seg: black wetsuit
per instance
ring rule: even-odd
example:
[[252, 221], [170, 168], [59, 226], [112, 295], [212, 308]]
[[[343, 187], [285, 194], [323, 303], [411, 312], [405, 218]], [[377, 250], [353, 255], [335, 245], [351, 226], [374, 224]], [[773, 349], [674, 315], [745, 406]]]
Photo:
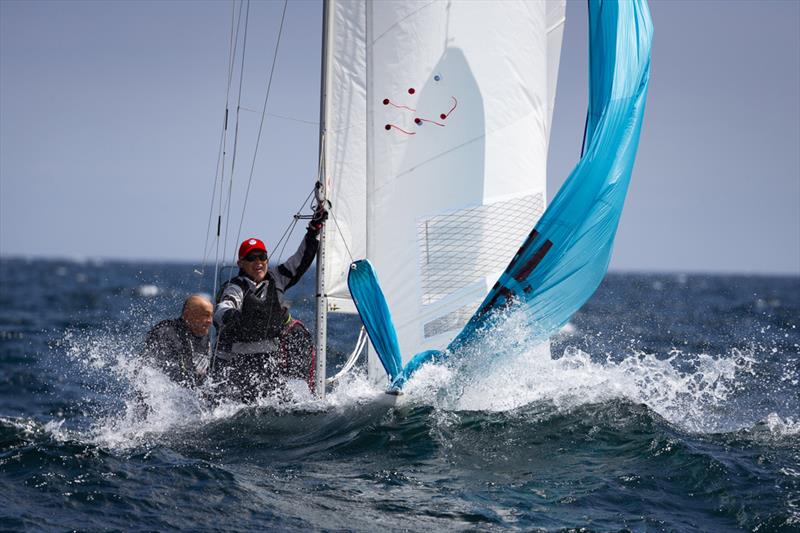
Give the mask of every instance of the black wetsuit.
[[192, 333], [183, 319], [179, 318], [161, 321], [152, 328], [148, 334], [144, 349], [143, 354], [163, 371], [170, 379], [183, 385], [192, 387], [202, 383], [204, 376], [197, 373], [196, 368], [202, 357], [208, 356], [210, 352], [209, 339], [208, 335], [198, 336]]

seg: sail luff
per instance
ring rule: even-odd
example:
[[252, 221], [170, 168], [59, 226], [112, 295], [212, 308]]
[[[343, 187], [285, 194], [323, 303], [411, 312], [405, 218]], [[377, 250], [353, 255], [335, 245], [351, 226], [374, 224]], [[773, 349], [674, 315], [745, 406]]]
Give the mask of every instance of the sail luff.
[[[315, 393], [321, 398], [325, 397], [327, 342], [327, 318], [326, 269], [327, 238], [328, 230], [324, 225], [319, 236], [320, 241], [316, 261], [316, 322]], [[323, 5], [323, 17], [321, 61], [321, 88], [320, 111], [319, 140], [319, 160], [320, 164], [318, 180], [318, 201], [326, 202], [327, 196], [327, 165], [326, 132], [329, 108], [327, 101], [329, 90], [330, 77], [329, 73], [331, 48], [329, 43], [332, 33], [330, 10], [330, 0], [324, 0]]]
[[349, 265], [353, 257], [363, 257], [366, 253], [365, 245], [366, 231], [366, 113], [365, 64], [366, 44], [364, 32], [366, 3], [362, 1], [331, 1], [329, 8], [332, 34], [329, 40], [329, 72], [328, 118], [326, 139], [327, 195], [332, 204], [330, 209], [328, 253], [326, 263], [326, 283], [329, 311], [355, 312], [347, 289], [346, 278]]

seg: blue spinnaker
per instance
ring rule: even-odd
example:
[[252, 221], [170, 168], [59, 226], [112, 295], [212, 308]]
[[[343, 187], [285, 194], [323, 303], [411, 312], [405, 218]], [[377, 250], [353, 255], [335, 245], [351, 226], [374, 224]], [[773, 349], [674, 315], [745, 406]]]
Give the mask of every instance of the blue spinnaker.
[[399, 388], [416, 369], [426, 362], [442, 360], [480, 337], [507, 312], [522, 313], [528, 325], [530, 342], [546, 338], [563, 326], [592, 295], [604, 277], [610, 260], [613, 242], [631, 175], [639, 140], [648, 86], [653, 26], [646, 0], [589, 0], [590, 94], [582, 157], [541, 218], [479, 308], [445, 352], [429, 351], [417, 354], [402, 370], [398, 370], [400, 355], [388, 308], [372, 268], [356, 282], [350, 281], [350, 288], [359, 287], [353, 296], [368, 333], [394, 386]]
[[360, 260], [352, 263], [348, 275], [348, 287], [365, 328], [391, 383], [400, 375], [402, 368], [402, 360], [397, 335], [385, 297], [381, 289], [375, 272], [369, 260]]
[[514, 258], [468, 323], [448, 347], [448, 351], [453, 351], [468, 343], [499, 314], [507, 310], [525, 313], [530, 327], [531, 340], [547, 338], [568, 322], [571, 317], [592, 295], [604, 277], [609, 263], [614, 239], [631, 175], [638, 145], [648, 87], [653, 27], [646, 0], [589, 0], [590, 86], [589, 105], [582, 157]]
[[397, 335], [386, 300], [373, 267], [368, 260], [359, 260], [352, 263], [348, 277], [348, 287], [365, 329], [388, 376], [391, 389], [399, 390], [410, 375], [425, 363], [437, 360], [444, 353], [434, 350], [426, 351], [416, 355], [403, 367]]

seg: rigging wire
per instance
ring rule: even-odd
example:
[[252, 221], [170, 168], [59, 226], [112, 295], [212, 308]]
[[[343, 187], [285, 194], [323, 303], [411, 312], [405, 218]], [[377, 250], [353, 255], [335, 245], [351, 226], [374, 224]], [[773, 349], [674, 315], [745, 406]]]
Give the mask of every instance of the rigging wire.
[[[320, 122], [300, 118], [287, 116], [269, 112], [267, 112], [266, 116], [272, 117], [284, 120], [307, 124], [309, 125], [318, 126]], [[241, 110], [253, 113], [258, 113], [258, 110], [249, 108], [241, 105]]]
[[[220, 177], [219, 182], [218, 213], [215, 246], [215, 257], [214, 280], [212, 298], [216, 295], [217, 288], [219, 281], [219, 268], [220, 258], [219, 251], [221, 224], [222, 217], [226, 151], [227, 139], [227, 128], [230, 103], [230, 92], [232, 84], [236, 53], [238, 45], [238, 38], [241, 25], [242, 1], [239, 2], [238, 16], [236, 17], [235, 32], [233, 22], [234, 14], [236, 10], [236, 0], [233, 0], [232, 4], [231, 25], [231, 33], [229, 49], [229, 55], [225, 110], [223, 129], [223, 140], [221, 150], [221, 165], [218, 166], [218, 172]], [[212, 211], [213, 209], [213, 198], [212, 200]], [[214, 188], [216, 189], [216, 180]]]
[[241, 232], [250, 192], [254, 170], [263, 129], [273, 78], [279, 50], [286, 12], [289, 0], [285, 0], [282, 12], [280, 24], [267, 85], [260, 124], [259, 127], [248, 180], [239, 226], [238, 228], [236, 242], [238, 242], [241, 236]]
[[[202, 259], [199, 271], [195, 271], [202, 276], [205, 273], [208, 257], [210, 250], [209, 244], [211, 232], [211, 226], [216, 198], [216, 188], [219, 177], [219, 168], [222, 154], [224, 138], [224, 118], [223, 120], [223, 128], [221, 129], [217, 161], [215, 166], [214, 183], [212, 187], [212, 193], [208, 216], [206, 235], [204, 243]], [[202, 285], [203, 281], [201, 276], [198, 285]]]
[[296, 212], [288, 226], [274, 247], [276, 250], [281, 247], [280, 251], [278, 254], [277, 264], [280, 264], [286, 246], [299, 220], [309, 218], [300, 214], [314, 193], [313, 188], [312, 190], [303, 202]]
[[229, 187], [226, 210], [225, 235], [223, 242], [223, 259], [227, 253], [227, 245], [230, 227], [230, 216], [235, 166], [238, 149], [239, 120], [243, 85], [243, 78], [245, 67], [246, 48], [249, 18], [250, 4], [250, 0], [247, 0], [247, 7], [245, 15], [244, 32], [242, 46], [241, 64], [239, 74], [239, 82], [235, 123], [233, 147], [233, 152], [231, 160], [231, 170], [229, 180]]
[[347, 244], [347, 242], [335, 216], [333, 208], [329, 212], [334, 223], [337, 229], [337, 233], [341, 236], [345, 249], [350, 259], [350, 262], [353, 263], [354, 259], [352, 254]]
[[[228, 68], [225, 115], [221, 137], [221, 142], [209, 214], [202, 271], [204, 271], [209, 249], [208, 243], [214, 206], [218, 205], [214, 290], [215, 294], [219, 283], [220, 260], [224, 264], [230, 232], [230, 219], [233, 190], [233, 182], [238, 152], [238, 139], [241, 110], [252, 111], [242, 106], [243, 78], [244, 74], [250, 3], [248, 0], [244, 18], [244, 28], [242, 40], [233, 146], [227, 186], [227, 198], [225, 194], [225, 172], [227, 168], [225, 161], [227, 154], [227, 128], [230, 105], [230, 95], [239, 45], [239, 36], [242, 32], [242, 14], [244, 0], [240, 0], [238, 7], [238, 17], [236, 17], [236, 0], [232, 0], [231, 31]], [[267, 85], [261, 119], [248, 181], [240, 222], [237, 233], [237, 242], [240, 237], [246, 208], [254, 174], [254, 170], [266, 115], [274, 115], [266, 112], [275, 71], [288, 4], [288, 0], [285, 0], [281, 16], [280, 24]], [[275, 249], [282, 246], [283, 251], [293, 231], [302, 210], [314, 191], [306, 197], [301, 207], [277, 243]], [[274, 114], [278, 118], [311, 124], [315, 123]], [[222, 236], [222, 219], [225, 215], [224, 236]], [[221, 256], [218, 250], [222, 239], [223, 248]], [[215, 191], [219, 182], [219, 197]]]
[[[241, 106], [247, 37], [249, 22], [249, 0], [245, 11], [239, 77], [233, 145], [231, 160], [227, 199], [224, 195], [225, 183], [225, 165], [227, 138], [227, 122], [230, 105], [230, 93], [233, 81], [234, 69], [242, 23], [243, 0], [239, 2], [238, 16], [234, 31], [234, 17], [236, 0], [234, 0], [231, 18], [231, 49], [229, 60], [225, 118], [218, 161], [218, 173], [215, 182], [207, 229], [207, 242], [211, 224], [211, 219], [216, 198], [216, 188], [218, 179], [220, 188], [217, 236], [216, 241], [217, 246], [214, 282], [214, 294], [219, 284], [220, 256], [219, 249], [221, 235], [222, 215], [226, 216], [223, 241], [222, 262], [227, 254], [227, 244], [230, 233], [230, 219], [233, 189], [233, 182], [238, 152], [238, 136], [241, 110], [252, 111]], [[285, 0], [283, 8], [264, 99], [259, 128], [249, 174], [240, 223], [237, 232], [237, 243], [241, 236], [241, 232], [254, 174], [255, 165], [265, 122], [265, 117], [269, 115], [278, 118], [313, 124], [317, 122], [306, 121], [269, 113], [267, 111], [271, 87], [277, 62], [288, 3], [289, 0]], [[300, 214], [314, 193], [314, 189], [307, 196], [273, 249], [279, 250], [278, 258], [279, 262], [299, 219], [310, 218]], [[320, 154], [318, 173], [318, 182], [321, 178], [322, 166], [322, 154]], [[334, 216], [334, 221], [341, 235], [341, 230]], [[348, 254], [352, 261], [352, 255], [347, 248]], [[204, 249], [204, 266], [206, 253]]]
[[[220, 260], [224, 265], [231, 229], [230, 224], [234, 177], [238, 153], [239, 128], [241, 111], [258, 112], [242, 106], [243, 81], [249, 23], [250, 0], [244, 10], [244, 0], [238, 0], [238, 16], [236, 16], [237, 0], [232, 0], [230, 44], [224, 120], [220, 140], [215, 178], [213, 187], [203, 254], [202, 269], [204, 273], [210, 249], [209, 240], [215, 204], [218, 209], [213, 296], [217, 292], [220, 281]], [[288, 0], [284, 0], [280, 22], [267, 83], [260, 121], [234, 246], [240, 239], [252, 184], [257, 157], [267, 116], [314, 125], [319, 123], [267, 112], [270, 95], [279, 52], [288, 4]], [[277, 252], [277, 264], [281, 262], [286, 247], [299, 221], [312, 217], [300, 214], [323, 183], [325, 135], [323, 131], [318, 163], [317, 184], [305, 199], [273, 248]], [[240, 35], [242, 31], [242, 14], [245, 10], [237, 96], [235, 122], [230, 165], [226, 166], [228, 142], [228, 122], [231, 103], [230, 99], [236, 64]], [[362, 326], [355, 348], [345, 364], [335, 376], [325, 381], [329, 383], [337, 381], [352, 369], [367, 344], [367, 336]], [[316, 197], [316, 203], [311, 203], [312, 210], [323, 204], [329, 212], [351, 263], [354, 259], [330, 202], [323, 198]], [[224, 195], [226, 171], [228, 169], [227, 199]], [[224, 215], [224, 236], [221, 235]], [[220, 255], [220, 240], [222, 240], [222, 254]], [[219, 196], [216, 188], [219, 182]]]
[[[336, 227], [338, 235], [340, 236], [351, 263], [354, 262], [354, 259], [347, 242], [336, 218], [335, 211], [329, 201], [325, 198], [325, 202], [329, 204], [326, 207], [330, 216]], [[325, 152], [327, 139], [324, 133], [321, 140], [321, 148], [319, 152], [318, 169], [318, 183], [321, 183], [324, 178], [323, 174], [324, 160], [324, 154]], [[327, 195], [327, 185], [324, 189]]]
[[[238, 144], [240, 117], [241, 110], [252, 111], [242, 106], [243, 79], [245, 68], [246, 47], [249, 22], [250, 1], [248, 0], [244, 20], [244, 30], [242, 39], [233, 145], [228, 181], [228, 195], [224, 197], [227, 148], [227, 132], [230, 104], [230, 99], [242, 23], [242, 13], [244, 0], [239, 0], [238, 15], [234, 26], [234, 15], [236, 11], [236, 0], [232, 1], [231, 32], [226, 95], [225, 112], [219, 152], [207, 227], [206, 242], [204, 246], [203, 271], [206, 263], [210, 230], [215, 203], [218, 207], [214, 281], [213, 295], [216, 295], [220, 274], [220, 257], [224, 266], [224, 258], [227, 254], [227, 244], [230, 233], [230, 218], [233, 190], [233, 183], [238, 152]], [[270, 93], [278, 56], [288, 3], [289, 0], [285, 0], [267, 84], [262, 112], [239, 225], [237, 233], [237, 242], [241, 235], [244, 216], [251, 188], [255, 165], [266, 116]], [[274, 248], [280, 250], [278, 257], [279, 261], [292, 234], [299, 220], [306, 217], [300, 214], [314, 193], [313, 189], [303, 202]], [[281, 119], [312, 124], [317, 123], [284, 116], [269, 114]], [[219, 252], [223, 214], [225, 218], [222, 257]], [[219, 182], [219, 197], [215, 192]]]
[[325, 380], [326, 384], [331, 384], [335, 383], [347, 374], [354, 366], [367, 343], [367, 335], [364, 326], [362, 326], [358, 336], [355, 348], [345, 363], [337, 374]]
[[274, 247], [275, 250], [281, 243], [285, 238], [288, 240], [287, 232], [289, 232], [293, 225], [296, 224], [297, 220], [304, 218], [304, 216], [300, 214], [305, 206], [308, 202], [311, 197], [314, 193], [313, 189], [307, 196], [301, 205], [298, 209], [293, 217], [292, 221], [277, 242]]
[[212, 195], [207, 224], [207, 229], [204, 244], [202, 260], [200, 269], [202, 274], [204, 274], [210, 251], [209, 246], [211, 231], [211, 224], [213, 217], [214, 206], [216, 202], [216, 191], [217, 183], [220, 177], [220, 165], [224, 149], [224, 145], [227, 113], [227, 104], [229, 96], [232, 73], [233, 56], [235, 48], [235, 43], [234, 39], [236, 26], [235, 27], [236, 4], [235, 0], [231, 3], [231, 16], [229, 46], [229, 60], [226, 68], [227, 72], [227, 83], [225, 103], [226, 112], [223, 115], [223, 119], [220, 131], [220, 137], [217, 161], [215, 167], [214, 183], [212, 187]]
[[[293, 217], [292, 221], [287, 229], [287, 232], [283, 232], [286, 234], [288, 231], [288, 234], [283, 242], [282, 246], [278, 254], [277, 264], [280, 264], [287, 244], [297, 224], [299, 219]], [[280, 241], [276, 246], [276, 248], [281, 245]]]
[[[235, 61], [241, 23], [242, 1], [240, 0], [238, 14], [234, 32], [233, 16], [236, 6], [236, 0], [232, 0], [231, 31], [226, 94], [222, 149], [222, 161], [218, 168], [218, 172], [221, 176], [216, 236], [214, 278], [212, 299], [216, 299], [217, 288], [219, 284], [220, 261], [219, 248], [222, 214], [225, 162], [227, 139], [227, 128], [230, 103], [230, 92], [232, 84]], [[209, 371], [214, 369], [216, 361], [216, 355], [221, 337], [217, 334], [211, 355], [209, 365]], [[213, 198], [212, 200], [212, 211], [213, 209]]]

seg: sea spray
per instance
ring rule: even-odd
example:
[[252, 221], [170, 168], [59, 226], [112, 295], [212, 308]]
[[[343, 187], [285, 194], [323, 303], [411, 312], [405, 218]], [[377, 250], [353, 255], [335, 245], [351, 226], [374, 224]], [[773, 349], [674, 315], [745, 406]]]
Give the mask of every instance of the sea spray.
[[731, 431], [754, 424], [758, 419], [747, 420], [732, 415], [738, 407], [727, 405], [733, 394], [745, 384], [744, 377], [754, 375], [755, 353], [734, 348], [724, 357], [701, 353], [693, 355], [674, 348], [663, 354], [645, 353], [635, 343], [623, 353], [593, 354], [567, 344], [561, 355], [551, 356], [549, 342], [531, 342], [524, 317], [511, 314], [461, 354], [456, 354], [446, 366], [426, 365], [407, 385], [406, 391], [418, 403], [427, 401], [441, 409], [479, 411], [504, 411], [537, 402], [545, 402], [564, 409], [587, 404], [623, 399], [646, 405], [665, 419], [688, 431], [705, 432]]
[[304, 380], [288, 380], [287, 385], [291, 402], [269, 396], [260, 397], [251, 405], [218, 396], [217, 391], [220, 383], [210, 376], [201, 387], [191, 389], [174, 382], [138, 352], [138, 336], [117, 332], [88, 333], [68, 331], [59, 343], [69, 363], [64, 370], [79, 375], [87, 394], [86, 407], [90, 425], [81, 429], [51, 426], [60, 439], [85, 441], [109, 450], [130, 450], [153, 444], [176, 435], [189, 433], [205, 426], [238, 417], [245, 411], [291, 416], [303, 413], [326, 413], [347, 410], [368, 404], [391, 405], [384, 386], [371, 383], [362, 369], [353, 371], [330, 390], [324, 401], [312, 394]]
[[[195, 392], [164, 385], [183, 421], [158, 423], [134, 420], [125, 429], [126, 399], [139, 386], [114, 369], [120, 364], [143, 365], [135, 357], [149, 327], [178, 313], [183, 296], [198, 290], [189, 265], [112, 262], [104, 266], [66, 264], [68, 273], [40, 284], [41, 270], [55, 271], [62, 263], [44, 261], [35, 265], [0, 259], [6, 299], [0, 318], [5, 337], [0, 338], [0, 492], [4, 502], [0, 523], [14, 530], [251, 530], [255, 529], [430, 530], [464, 529], [559, 530], [795, 531], [800, 527], [800, 443], [798, 430], [799, 284], [797, 278], [612, 274], [572, 322], [575, 327], [550, 343], [552, 356], [535, 354], [526, 337], [510, 331], [494, 340], [493, 350], [476, 354], [490, 364], [423, 367], [393, 408], [380, 401], [388, 397], [359, 370], [331, 389], [324, 403], [308, 396], [288, 405], [222, 403], [191, 408]], [[479, 410], [465, 410], [447, 394], [451, 390], [469, 392], [465, 377], [478, 387], [492, 375], [496, 392], [519, 393], [518, 408], [481, 411], [481, 395], [469, 398]], [[329, 325], [329, 371], [333, 373], [352, 347], [359, 329], [357, 317], [336, 314]], [[298, 285], [292, 312], [313, 325], [313, 278]], [[693, 431], [679, 421], [680, 413], [668, 405], [687, 401], [706, 417]], [[150, 282], [162, 290], [154, 297], [140, 297], [135, 289]], [[120, 443], [102, 434], [119, 424]], [[79, 284], [72, 271], [79, 268], [90, 280]], [[65, 341], [64, 330], [72, 331], [73, 354]], [[732, 366], [720, 366], [719, 359], [731, 359]], [[650, 380], [648, 372], [665, 373]]]

